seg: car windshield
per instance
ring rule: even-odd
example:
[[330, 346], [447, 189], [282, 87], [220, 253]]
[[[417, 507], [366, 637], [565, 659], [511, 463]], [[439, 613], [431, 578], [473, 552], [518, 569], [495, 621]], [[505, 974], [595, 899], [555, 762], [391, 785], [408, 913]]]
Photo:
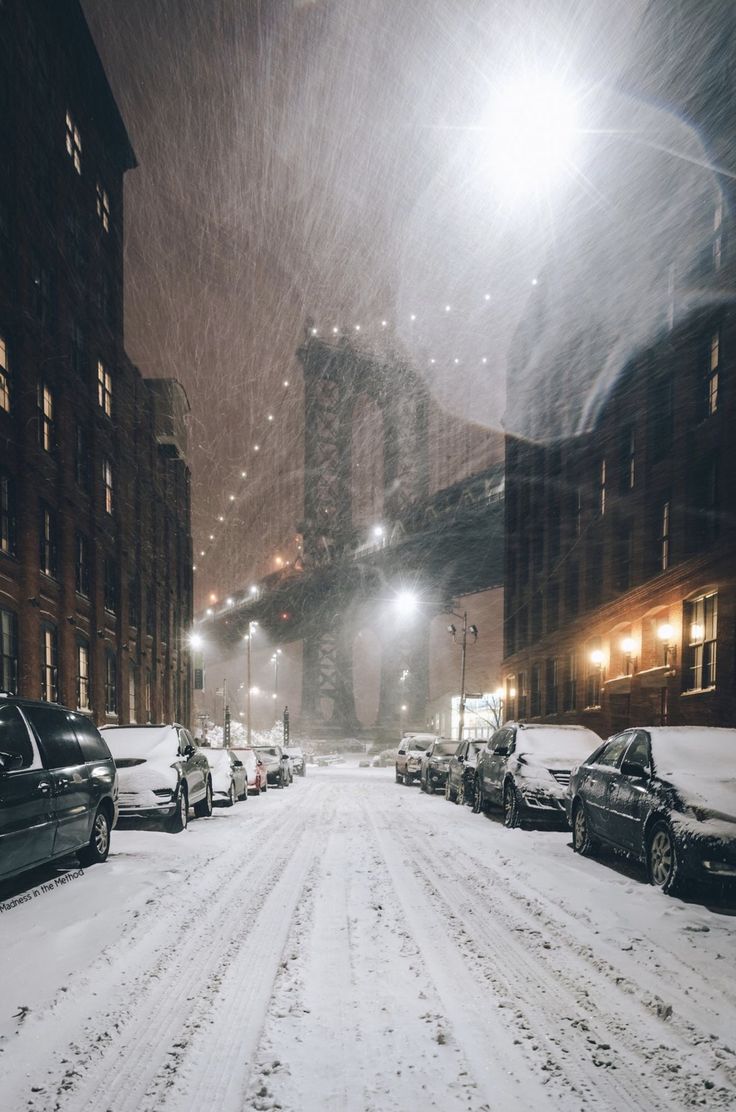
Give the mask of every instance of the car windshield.
[[170, 726], [163, 725], [154, 727], [137, 727], [133, 728], [115, 727], [102, 730], [104, 738], [113, 756], [117, 758], [133, 758], [150, 756], [154, 751], [158, 754], [174, 757], [178, 751], [178, 738], [176, 730]]
[[281, 750], [277, 748], [273, 747], [257, 747], [257, 752], [261, 754], [269, 755], [276, 758], [280, 758], [281, 754]]
[[230, 754], [228, 750], [224, 749], [212, 749], [204, 747], [200, 750], [204, 753], [212, 768], [224, 768], [230, 764]]
[[433, 755], [453, 755], [457, 750], [457, 742], [448, 741], [442, 742], [436, 744], [433, 751]]
[[652, 753], [656, 774], [669, 779], [676, 779], [678, 773], [719, 780], [733, 780], [736, 775], [736, 730], [724, 728], [659, 728], [651, 731]]
[[600, 744], [601, 738], [591, 730], [581, 728], [569, 729], [551, 727], [543, 729], [518, 730], [516, 736], [516, 752], [544, 759], [556, 758], [576, 763], [583, 763]]

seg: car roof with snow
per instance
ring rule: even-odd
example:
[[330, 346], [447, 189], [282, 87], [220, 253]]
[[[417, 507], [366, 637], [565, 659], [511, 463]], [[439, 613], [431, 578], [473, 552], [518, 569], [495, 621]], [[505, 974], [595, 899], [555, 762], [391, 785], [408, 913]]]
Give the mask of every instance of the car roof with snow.
[[160, 748], [170, 750], [172, 746], [176, 751], [179, 742], [177, 726], [172, 724], [158, 724], [154, 725], [104, 726], [100, 730], [113, 755], [121, 757], [131, 757], [147, 755]]

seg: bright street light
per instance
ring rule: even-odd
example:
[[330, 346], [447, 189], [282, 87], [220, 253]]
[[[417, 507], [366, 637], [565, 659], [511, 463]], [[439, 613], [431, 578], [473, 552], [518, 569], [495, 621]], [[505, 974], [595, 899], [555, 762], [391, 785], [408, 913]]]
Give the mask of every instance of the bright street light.
[[396, 595], [395, 604], [400, 614], [408, 616], [416, 611], [418, 604], [418, 599], [415, 593], [407, 590], [402, 590]]
[[511, 82], [499, 90], [491, 114], [489, 159], [494, 180], [499, 190], [511, 200], [535, 193], [545, 193], [561, 179], [572, 164], [579, 132], [578, 110], [575, 95], [557, 79], [541, 75], [527, 74]]
[[191, 648], [195, 650], [200, 649], [204, 644], [202, 636], [196, 632], [192, 632], [189, 636], [189, 643]]

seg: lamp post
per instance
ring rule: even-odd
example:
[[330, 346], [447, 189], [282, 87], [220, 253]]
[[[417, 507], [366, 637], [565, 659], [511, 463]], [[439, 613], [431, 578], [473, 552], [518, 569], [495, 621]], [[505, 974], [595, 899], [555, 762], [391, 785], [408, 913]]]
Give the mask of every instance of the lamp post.
[[253, 633], [258, 624], [256, 621], [249, 621], [248, 626], [248, 632], [245, 637], [247, 645], [246, 664], [246, 707], [247, 721], [246, 725], [247, 735], [247, 744], [250, 748], [251, 743], [252, 729], [251, 684], [251, 668], [252, 660], [251, 645]]
[[[461, 661], [461, 671], [459, 717], [459, 727], [458, 740], [462, 741], [463, 737], [464, 726], [466, 691], [465, 692], [466, 672], [467, 637], [469, 633], [477, 642], [478, 629], [474, 624], [468, 625], [467, 618], [467, 611], [460, 613], [448, 609], [448, 613], [462, 620]], [[458, 630], [453, 623], [447, 627], [453, 638], [454, 642], [457, 638]]]

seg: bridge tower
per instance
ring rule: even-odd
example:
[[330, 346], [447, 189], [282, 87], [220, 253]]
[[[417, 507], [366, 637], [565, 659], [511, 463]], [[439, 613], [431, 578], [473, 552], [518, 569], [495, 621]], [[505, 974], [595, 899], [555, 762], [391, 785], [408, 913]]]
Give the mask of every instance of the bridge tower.
[[[365, 540], [365, 524], [355, 520], [356, 475], [353, 466], [354, 424], [357, 406], [367, 398], [379, 415], [382, 440], [382, 494], [381, 521], [397, 522], [410, 504], [427, 496], [429, 487], [428, 431], [429, 397], [423, 382], [403, 360], [367, 354], [343, 338], [331, 343], [309, 334], [297, 352], [304, 374], [305, 420], [304, 519], [301, 526], [305, 571], [352, 559], [343, 581], [343, 591], [319, 606], [304, 638], [302, 717], [312, 730], [324, 725], [348, 735], [358, 728], [353, 687], [352, 636], [357, 608], [366, 598], [359, 568], [352, 560], [355, 549]], [[420, 706], [426, 693], [428, 680], [428, 641], [425, 635], [413, 650], [412, 684], [404, 695], [410, 705]], [[396, 651], [383, 653], [379, 721], [388, 718], [388, 693], [395, 689]]]

